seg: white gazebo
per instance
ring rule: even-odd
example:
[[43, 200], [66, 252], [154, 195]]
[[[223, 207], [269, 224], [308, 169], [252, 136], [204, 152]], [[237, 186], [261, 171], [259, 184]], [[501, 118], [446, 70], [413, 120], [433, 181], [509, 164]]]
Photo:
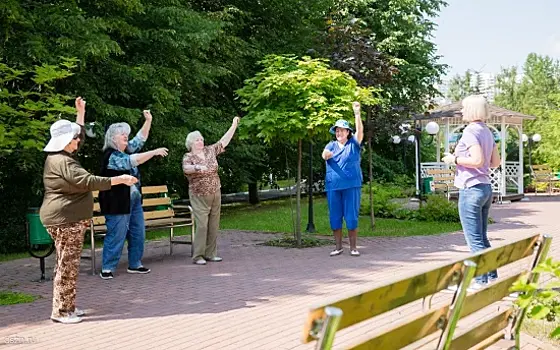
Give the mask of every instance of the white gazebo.
[[[492, 188], [495, 193], [500, 193], [504, 199], [521, 199], [524, 193], [523, 172], [523, 121], [536, 119], [534, 117], [509, 110], [489, 104], [490, 118], [487, 124], [494, 134], [500, 150], [502, 163], [501, 167], [492, 169]], [[447, 169], [447, 165], [440, 161], [442, 157], [441, 152], [442, 145], [445, 152], [450, 152], [451, 148], [458, 140], [460, 133], [466, 124], [462, 119], [461, 102], [456, 102], [426, 113], [413, 116], [415, 124], [420, 124], [424, 130], [425, 125], [432, 121], [438, 123], [441, 131], [435, 136], [436, 144], [436, 162], [424, 162], [420, 164], [422, 177], [426, 177], [426, 169]], [[519, 151], [516, 159], [507, 159], [506, 148], [508, 139], [513, 136], [518, 145]]]

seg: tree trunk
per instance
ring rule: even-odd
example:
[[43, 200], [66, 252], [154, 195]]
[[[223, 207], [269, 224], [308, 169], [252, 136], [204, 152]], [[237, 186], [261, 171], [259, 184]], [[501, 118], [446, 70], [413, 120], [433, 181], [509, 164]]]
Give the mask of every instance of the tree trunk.
[[370, 215], [370, 221], [371, 229], [373, 230], [375, 226], [374, 204], [373, 191], [373, 167], [372, 144], [372, 136], [373, 132], [372, 127], [372, 115], [371, 117], [372, 112], [371, 107], [367, 110], [368, 127], [368, 144], [369, 166], [369, 193]]
[[297, 169], [296, 192], [296, 228], [295, 236], [297, 247], [301, 247], [301, 184], [302, 162], [302, 141], [301, 138], [298, 142], [298, 162]]
[[248, 184], [249, 202], [251, 204], [258, 204], [259, 202], [258, 185], [255, 181], [254, 183], [250, 183]]

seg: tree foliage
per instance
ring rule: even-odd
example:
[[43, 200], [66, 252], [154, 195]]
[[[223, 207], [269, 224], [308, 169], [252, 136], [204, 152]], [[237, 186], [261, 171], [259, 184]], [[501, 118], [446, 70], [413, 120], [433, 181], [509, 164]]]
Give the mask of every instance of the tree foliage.
[[497, 80], [500, 93], [494, 100], [497, 105], [529, 115], [535, 116], [536, 120], [525, 123], [525, 133], [530, 135], [537, 133], [541, 134], [542, 141], [533, 145], [535, 155], [533, 163], [539, 162], [548, 164], [555, 168], [560, 170], [560, 61], [547, 56], [542, 56], [535, 54], [529, 54], [522, 70], [520, 79], [516, 67], [503, 69]]
[[373, 90], [358, 87], [356, 81], [346, 73], [329, 68], [326, 60], [307, 57], [299, 59], [295, 56], [269, 55], [261, 63], [264, 69], [247, 81], [245, 86], [237, 92], [247, 113], [243, 120], [240, 132], [245, 138], [252, 134], [269, 144], [280, 141], [285, 141], [298, 144], [297, 181], [297, 198], [295, 239], [301, 244], [301, 225], [300, 218], [301, 212], [300, 195], [302, 146], [302, 140], [327, 139], [329, 134], [325, 131], [338, 120], [350, 114], [352, 101], [357, 100], [367, 104], [376, 104], [380, 101], [372, 96]]

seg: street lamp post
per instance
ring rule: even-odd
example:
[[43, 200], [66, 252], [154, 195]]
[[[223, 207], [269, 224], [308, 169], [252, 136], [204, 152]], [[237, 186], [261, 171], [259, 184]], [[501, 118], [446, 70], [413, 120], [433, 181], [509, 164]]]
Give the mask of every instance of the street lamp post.
[[313, 216], [314, 216], [313, 207], [313, 149], [313, 142], [310, 142], [309, 147], [309, 157], [310, 165], [309, 163], [308, 194], [308, 221], [307, 225], [306, 232], [311, 233], [315, 233], [315, 228]]
[[[525, 135], [527, 134], [522, 134], [522, 140], [523, 142], [527, 142], [528, 146], [528, 154], [529, 168], [531, 169], [532, 164], [532, 144], [535, 143], [540, 142], [542, 139], [541, 135], [537, 133], [531, 136]], [[532, 170], [531, 170], [530, 171], [529, 178], [532, 179]]]
[[[410, 125], [404, 124], [400, 126], [401, 133], [409, 135], [407, 139], [411, 142], [415, 142], [416, 168], [416, 193], [417, 199], [421, 205], [422, 200], [423, 188], [423, 183], [421, 180], [421, 155], [420, 148], [422, 140], [422, 128], [421, 121], [417, 120], [416, 119], [414, 128], [410, 128]], [[433, 138], [439, 131], [439, 125], [435, 122], [431, 121], [426, 125], [425, 130], [431, 137], [427, 144], [429, 145], [433, 142]], [[401, 136], [392, 136], [393, 143], [400, 143]], [[398, 137], [399, 141], [395, 142]]]

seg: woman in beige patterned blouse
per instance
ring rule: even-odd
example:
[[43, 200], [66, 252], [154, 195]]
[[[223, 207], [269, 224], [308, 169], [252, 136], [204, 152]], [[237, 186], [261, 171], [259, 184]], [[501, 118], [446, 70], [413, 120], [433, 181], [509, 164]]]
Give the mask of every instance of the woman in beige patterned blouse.
[[189, 152], [184, 155], [182, 165], [183, 171], [189, 182], [189, 196], [196, 224], [196, 231], [193, 244], [194, 245], [193, 262], [198, 265], [205, 265], [207, 261], [218, 262], [223, 261], [217, 254], [217, 237], [220, 218], [221, 202], [220, 179], [218, 175], [218, 167], [217, 156], [223, 152], [232, 139], [239, 122], [239, 117], [235, 117], [231, 126], [218, 142], [209, 146], [204, 146], [204, 139], [199, 131], [193, 131], [186, 136], [186, 147]]

